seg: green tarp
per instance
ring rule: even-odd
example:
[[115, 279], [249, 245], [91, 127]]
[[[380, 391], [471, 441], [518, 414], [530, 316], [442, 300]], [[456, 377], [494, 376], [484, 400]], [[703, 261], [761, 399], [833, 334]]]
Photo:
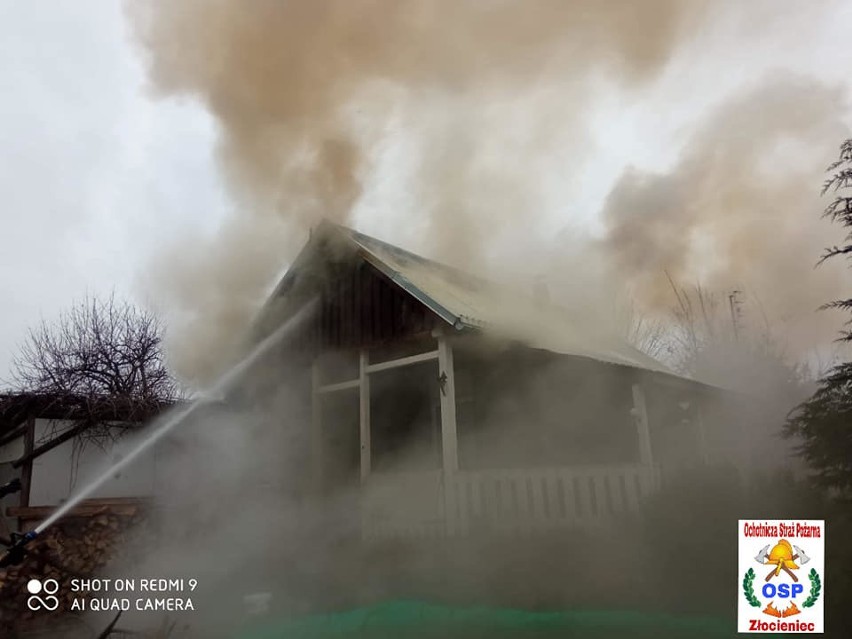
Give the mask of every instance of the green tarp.
[[735, 619], [679, 616], [665, 614], [616, 611], [583, 611], [537, 612], [486, 607], [458, 608], [413, 601], [393, 601], [349, 611], [285, 620], [256, 627], [239, 635], [237, 639], [322, 639], [336, 637], [384, 639], [439, 637], [443, 639], [477, 637], [487, 638], [554, 637], [575, 637], [579, 639], [632, 638], [668, 638], [701, 639], [731, 638], [736, 636]]

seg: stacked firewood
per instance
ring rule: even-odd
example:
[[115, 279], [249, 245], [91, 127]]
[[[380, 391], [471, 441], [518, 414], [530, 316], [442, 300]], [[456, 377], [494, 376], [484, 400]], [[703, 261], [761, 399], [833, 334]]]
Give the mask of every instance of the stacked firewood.
[[54, 579], [60, 584], [56, 596], [59, 600], [59, 609], [50, 615], [53, 619], [74, 613], [71, 608], [72, 600], [85, 598], [89, 593], [71, 591], [71, 580], [101, 576], [112, 567], [137, 560], [152, 541], [152, 531], [145, 513], [136, 508], [112, 509], [105, 507], [95, 514], [83, 517], [70, 517], [51, 527], [27, 546], [27, 553], [23, 563], [0, 571], [0, 636], [10, 636], [3, 631], [18, 628], [37, 618], [44, 622], [44, 611], [31, 611], [27, 604], [30, 593], [26, 590], [29, 580], [36, 578], [43, 582], [48, 579]]

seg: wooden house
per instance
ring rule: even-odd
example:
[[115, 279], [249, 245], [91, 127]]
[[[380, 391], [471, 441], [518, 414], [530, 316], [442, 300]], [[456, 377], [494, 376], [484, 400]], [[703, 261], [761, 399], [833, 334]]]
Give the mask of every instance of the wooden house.
[[716, 455], [722, 439], [712, 425], [720, 391], [674, 374], [662, 364], [585, 320], [523, 291], [511, 291], [346, 228], [327, 223], [319, 226], [272, 294], [256, 322], [262, 336], [299, 317], [287, 338], [286, 355], [296, 366], [311, 407], [309, 443], [313, 485], [325, 495], [352, 489], [358, 495], [363, 535], [368, 538], [404, 536], [462, 536], [485, 530], [510, 533], [598, 525], [641, 508], [642, 501], [658, 487], [661, 471], [696, 466]]

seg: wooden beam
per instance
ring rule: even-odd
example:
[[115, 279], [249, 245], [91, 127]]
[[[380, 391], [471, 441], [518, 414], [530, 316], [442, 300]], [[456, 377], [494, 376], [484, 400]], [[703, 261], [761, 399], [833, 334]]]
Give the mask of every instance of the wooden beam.
[[362, 482], [368, 477], [371, 471], [371, 436], [370, 389], [370, 381], [368, 373], [369, 367], [368, 363], [369, 355], [367, 349], [361, 349], [359, 357], [359, 375], [360, 387], [359, 400], [360, 450], [360, 474]]
[[31, 415], [27, 418], [27, 429], [24, 438], [24, 457], [27, 461], [24, 462], [21, 472], [21, 488], [19, 505], [23, 508], [29, 506], [32, 478], [32, 455], [34, 447], [35, 435], [35, 417]]
[[452, 473], [458, 470], [457, 435], [456, 412], [453, 352], [450, 345], [445, 337], [441, 336], [438, 340], [438, 372], [441, 412], [441, 432], [443, 468], [446, 472]]
[[0, 439], [0, 448], [11, 442], [17, 439], [25, 434], [28, 427], [27, 421], [15, 428]]
[[317, 389], [317, 393], [326, 393], [350, 389], [359, 387], [361, 382], [360, 379], [321, 386]]
[[27, 451], [25, 446], [25, 451], [23, 456], [12, 463], [12, 468], [18, 468], [30, 462], [36, 458], [78, 435], [91, 427], [95, 424], [88, 421], [68, 429], [44, 444]]
[[10, 540], [11, 532], [6, 521], [6, 517], [11, 517], [7, 509], [5, 513], [4, 513], [2, 508], [0, 508], [0, 543], [8, 547], [11, 544], [6, 542]]
[[633, 402], [634, 406], [632, 412], [637, 427], [639, 446], [640, 460], [643, 465], [652, 466], [653, 462], [650, 434], [645, 395], [640, 383], [635, 383], [632, 387]]
[[439, 358], [439, 353], [437, 350], [379, 363], [367, 366], [367, 372], [372, 373], [403, 366], [434, 360]]
[[[132, 498], [99, 498], [84, 500], [68, 513], [67, 517], [88, 517], [106, 513], [119, 515], [130, 516], [134, 515], [140, 511], [152, 507], [152, 500], [148, 498]], [[8, 515], [28, 520], [44, 520], [56, 511], [56, 506], [38, 506], [34, 507], [8, 507]]]

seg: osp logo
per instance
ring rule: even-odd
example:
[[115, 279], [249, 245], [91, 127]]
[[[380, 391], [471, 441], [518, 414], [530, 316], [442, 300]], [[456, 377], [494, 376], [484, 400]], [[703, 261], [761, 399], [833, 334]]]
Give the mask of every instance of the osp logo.
[[738, 632], [823, 632], [823, 585], [821, 574], [824, 570], [824, 540], [825, 526], [823, 521], [775, 522], [740, 522], [739, 553], [740, 595], [738, 607]]
[[[30, 610], [35, 611], [41, 610], [54, 611], [59, 607], [59, 599], [55, 595], [59, 589], [59, 584], [57, 580], [53, 579], [47, 579], [43, 582], [37, 579], [31, 579], [27, 584], [26, 588], [30, 595], [27, 600], [27, 605]], [[44, 593], [44, 597], [39, 595]]]

